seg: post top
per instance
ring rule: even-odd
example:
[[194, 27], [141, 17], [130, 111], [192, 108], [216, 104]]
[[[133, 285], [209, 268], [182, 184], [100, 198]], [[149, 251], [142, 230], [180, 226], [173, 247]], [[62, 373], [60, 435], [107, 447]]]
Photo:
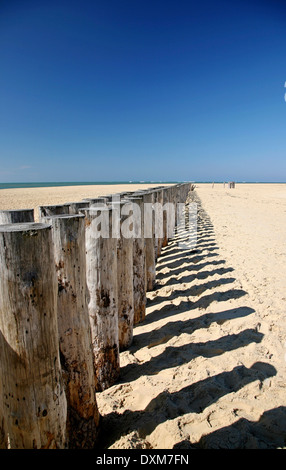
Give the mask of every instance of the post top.
[[95, 206], [83, 208], [80, 208], [79, 211], [81, 213], [95, 213], [99, 211], [112, 211], [112, 207], [111, 206], [103, 205], [95, 205]]
[[26, 222], [28, 223], [16, 223], [6, 224], [0, 225], [0, 232], [4, 233], [15, 232], [26, 232], [43, 230], [47, 229], [51, 229], [51, 225], [46, 223], [45, 223]]
[[66, 207], [70, 205], [70, 203], [61, 203], [63, 204], [59, 204], [45, 205], [40, 205], [39, 208], [53, 208]]
[[42, 220], [49, 219], [53, 219], [51, 220], [58, 219], [67, 219], [80, 218], [84, 218], [84, 214], [78, 213], [80, 214], [60, 214], [50, 215], [42, 217]]
[[34, 210], [35, 209], [29, 208], [31, 209], [28, 208], [24, 209], [14, 209], [4, 210], [0, 210], [0, 213], [15, 213], [26, 212], [30, 212]]

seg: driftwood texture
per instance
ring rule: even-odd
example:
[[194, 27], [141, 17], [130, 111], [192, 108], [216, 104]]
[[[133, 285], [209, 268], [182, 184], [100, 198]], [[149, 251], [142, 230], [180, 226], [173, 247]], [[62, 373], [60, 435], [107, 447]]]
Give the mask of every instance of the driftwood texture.
[[[161, 248], [163, 248], [167, 246], [168, 244], [168, 215], [166, 210], [164, 210], [163, 213], [163, 233], [162, 244]], [[170, 203], [170, 198], [168, 190], [168, 188], [163, 188], [162, 192], [163, 194], [162, 195], [163, 205], [165, 206]]]
[[154, 195], [152, 191], [147, 191], [143, 193], [144, 211], [144, 227], [145, 249], [145, 255], [146, 283], [146, 291], [152, 291], [154, 287], [156, 278], [156, 258], [155, 249], [154, 226], [154, 213], [153, 209]]
[[39, 206], [38, 209], [38, 213], [39, 219], [40, 221], [42, 217], [48, 216], [65, 214], [69, 214], [69, 205], [67, 202], [66, 204], [56, 205]]
[[119, 345], [120, 352], [126, 349], [131, 345], [133, 338], [134, 312], [133, 283], [133, 230], [130, 230], [128, 222], [133, 214], [130, 214], [133, 205], [126, 201], [125, 202], [112, 203], [113, 222], [113, 226], [119, 221], [118, 227], [117, 256], [117, 267], [118, 311], [118, 323]]
[[80, 209], [87, 207], [88, 205], [87, 203], [83, 201], [78, 201], [80, 202], [71, 202], [68, 204], [69, 208], [69, 214], [74, 215], [74, 214], [78, 214]]
[[146, 311], [146, 273], [145, 250], [144, 227], [144, 210], [143, 197], [138, 196], [136, 197], [128, 196], [128, 200], [134, 205], [133, 210], [134, 229], [133, 248], [133, 293], [134, 315], [134, 325], [141, 322], [145, 319]]
[[0, 213], [0, 224], [23, 223], [27, 223], [34, 222], [34, 209], [21, 209], [17, 210], [1, 210]]
[[60, 353], [68, 407], [68, 413], [67, 426], [69, 438], [69, 448], [94, 448], [98, 433], [99, 417], [95, 393], [95, 380], [91, 334], [88, 310], [87, 297], [85, 244], [85, 221], [83, 215], [64, 215], [47, 217], [42, 220], [51, 224], [53, 229], [53, 241], [55, 264], [55, 269], [57, 273], [58, 288], [57, 305]]
[[[112, 237], [112, 213], [111, 209], [82, 209], [85, 216], [87, 283], [89, 294], [89, 300], [88, 305], [92, 339], [96, 380], [96, 390], [101, 391], [113, 385], [119, 376], [120, 366], [119, 350], [118, 327], [118, 302], [117, 279], [117, 239]], [[98, 228], [100, 225], [103, 230], [108, 230], [110, 236], [104, 238], [102, 235], [98, 236]]]
[[4, 433], [7, 447], [23, 449], [40, 448], [65, 448], [67, 443], [66, 436], [66, 421], [67, 407], [61, 371], [58, 342], [58, 332], [56, 312], [57, 294], [57, 285], [53, 259], [51, 227], [45, 224], [29, 224], [0, 225], [0, 380], [2, 384], [1, 409], [4, 420]]

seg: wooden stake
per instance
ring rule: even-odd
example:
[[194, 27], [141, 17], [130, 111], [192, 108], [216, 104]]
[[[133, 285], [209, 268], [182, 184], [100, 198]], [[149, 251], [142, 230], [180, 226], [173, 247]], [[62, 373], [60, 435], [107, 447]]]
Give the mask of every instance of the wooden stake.
[[154, 196], [152, 191], [147, 192], [143, 193], [144, 212], [144, 227], [145, 249], [146, 271], [146, 291], [152, 291], [154, 287], [156, 278], [156, 264], [155, 251], [154, 228], [154, 215], [153, 206]]
[[65, 203], [67, 204], [55, 205], [39, 206], [38, 211], [40, 221], [42, 217], [57, 215], [69, 214], [69, 203]]
[[[168, 214], [166, 210], [164, 210], [163, 213], [163, 231], [162, 248], [167, 246], [168, 244]], [[163, 206], [167, 206], [165, 205], [169, 203], [169, 195], [168, 188], [164, 188], [162, 191], [163, 195], [162, 196], [163, 202]]]
[[111, 203], [113, 214], [113, 228], [118, 221], [119, 229], [117, 247], [117, 265], [118, 297], [118, 321], [119, 343], [119, 349], [122, 351], [126, 349], [131, 345], [133, 338], [134, 312], [133, 283], [133, 233], [127, 225], [128, 220], [130, 217], [130, 213], [132, 206], [129, 202], [125, 201], [126, 202], [115, 202]]
[[27, 223], [29, 224], [13, 224], [0, 226], [0, 367], [3, 397], [2, 409], [4, 409], [5, 427], [7, 434], [7, 441], [10, 448], [34, 449], [47, 448], [66, 448], [66, 421], [67, 407], [62, 378], [58, 344], [57, 309], [57, 287], [53, 256], [51, 226], [44, 224]]
[[42, 220], [51, 224], [53, 228], [53, 239], [55, 266], [57, 274], [58, 286], [57, 306], [58, 318], [59, 340], [62, 366], [64, 374], [68, 407], [68, 417], [67, 424], [70, 448], [93, 448], [98, 434], [99, 416], [95, 393], [95, 380], [91, 332], [87, 303], [86, 280], [85, 229], [84, 215], [59, 215], [46, 218]]
[[[88, 304], [94, 356], [95, 372], [97, 382], [96, 387], [97, 391], [102, 391], [113, 385], [118, 378], [120, 369], [119, 352], [118, 325], [118, 302], [117, 279], [117, 239], [112, 237], [112, 213], [111, 209], [82, 209], [81, 212], [85, 214], [86, 237], [87, 282], [89, 299]], [[101, 226], [101, 232], [98, 232], [98, 226]], [[107, 230], [108, 234], [103, 231]]]
[[135, 235], [133, 241], [133, 285], [134, 319], [134, 325], [141, 322], [145, 319], [146, 311], [146, 273], [145, 250], [144, 227], [144, 208], [143, 197], [138, 196], [136, 197], [131, 196], [127, 199], [135, 206], [133, 209], [134, 229]]
[[108, 198], [102, 197], [98, 197], [96, 198], [87, 198], [82, 201], [82, 202], [86, 202], [89, 207], [94, 207], [92, 206], [101, 204], [99, 205], [105, 204], [108, 200]]
[[23, 223], [27, 223], [34, 222], [34, 210], [32, 209], [21, 209], [19, 210], [1, 210], [0, 213], [0, 224]]
[[72, 215], [78, 214], [80, 209], [82, 209], [88, 207], [88, 205], [87, 203], [83, 201], [78, 201], [80, 202], [72, 202], [68, 204], [69, 206], [69, 214]]

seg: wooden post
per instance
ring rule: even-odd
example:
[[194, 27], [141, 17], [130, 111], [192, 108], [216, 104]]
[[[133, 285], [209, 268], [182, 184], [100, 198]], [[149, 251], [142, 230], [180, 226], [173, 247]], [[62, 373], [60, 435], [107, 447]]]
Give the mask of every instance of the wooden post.
[[157, 192], [157, 202], [159, 209], [157, 215], [157, 226], [156, 230], [158, 231], [157, 236], [156, 248], [157, 252], [157, 259], [161, 254], [164, 236], [163, 229], [163, 217], [164, 219], [163, 212], [163, 188], [159, 187], [156, 192]]
[[[158, 256], [158, 238], [157, 234], [158, 226], [155, 225], [156, 214], [156, 210], [155, 208], [158, 202], [158, 193], [157, 188], [152, 188], [148, 191], [152, 192], [153, 202], [153, 215], [152, 213], [153, 221], [153, 238], [155, 257], [155, 264], [156, 264]], [[158, 225], [158, 219], [156, 222], [157, 222]]]
[[141, 322], [145, 319], [146, 311], [146, 271], [145, 250], [144, 227], [144, 205], [142, 196], [128, 196], [128, 200], [137, 208], [133, 207], [134, 231], [135, 233], [133, 241], [133, 279], [134, 325]]
[[176, 220], [176, 209], [177, 209], [175, 200], [174, 195], [174, 186], [170, 186], [169, 188], [168, 186], [168, 202], [170, 205], [170, 210], [168, 215], [167, 226], [167, 236], [168, 240], [169, 240], [174, 237], [175, 232]]
[[18, 210], [1, 210], [0, 213], [0, 224], [23, 223], [27, 223], [34, 222], [34, 209], [22, 209]]
[[[167, 246], [168, 244], [168, 213], [165, 209], [163, 212], [163, 231], [162, 248]], [[167, 207], [166, 206], [169, 202], [169, 197], [168, 188], [165, 188], [162, 190], [163, 196], [162, 195], [163, 201], [163, 206]]]
[[27, 223], [29, 224], [13, 224], [0, 226], [0, 365], [3, 396], [2, 395], [6, 431], [8, 435], [8, 447], [13, 448], [31, 449], [50, 448], [65, 448], [67, 443], [66, 438], [66, 421], [67, 407], [62, 378], [58, 344], [57, 307], [57, 287], [53, 256], [51, 227], [46, 224]]
[[115, 195], [114, 193], [114, 195], [112, 194], [108, 195], [105, 195], [104, 198], [106, 202], [106, 203], [110, 202]]
[[175, 192], [176, 210], [176, 225], [177, 227], [181, 219], [178, 219], [180, 206], [179, 205], [181, 202], [181, 186], [180, 184], [176, 184], [175, 187]]
[[60, 352], [66, 390], [68, 409], [67, 427], [69, 436], [69, 448], [93, 448], [98, 434], [99, 416], [95, 393], [95, 380], [91, 332], [87, 303], [86, 280], [85, 229], [84, 215], [59, 215], [46, 218], [42, 220], [51, 224], [53, 228], [53, 239], [55, 266], [58, 284], [57, 308]]
[[117, 260], [118, 304], [118, 324], [119, 346], [120, 352], [126, 349], [131, 345], [133, 338], [134, 312], [133, 283], [133, 229], [131, 233], [127, 224], [132, 206], [129, 202], [125, 201], [111, 203], [113, 218], [113, 230], [115, 224], [118, 223], [118, 232], [113, 234], [118, 236], [117, 249]]
[[[118, 330], [118, 303], [117, 280], [117, 239], [112, 237], [112, 211], [108, 208], [96, 208], [92, 209], [82, 209], [81, 212], [85, 214], [86, 238], [87, 284], [89, 292], [89, 300], [88, 304], [93, 348], [97, 391], [102, 391], [113, 385], [119, 376], [120, 366]], [[100, 224], [103, 233], [96, 232]], [[105, 229], [109, 230], [106, 237]]]
[[67, 205], [69, 205], [69, 214], [72, 215], [78, 214], [80, 209], [85, 208], [88, 206], [87, 202], [81, 201], [77, 202], [71, 202]]
[[146, 271], [146, 291], [152, 291], [155, 285], [156, 275], [156, 263], [155, 252], [154, 229], [154, 222], [153, 199], [153, 191], [143, 192], [144, 214], [144, 227], [145, 249]]
[[190, 200], [189, 199], [189, 195], [191, 190], [191, 185], [190, 183], [186, 183], [186, 201]]
[[174, 206], [175, 219], [174, 222], [174, 231], [177, 225], [177, 185], [175, 185], [171, 187], [171, 201], [170, 201]]
[[39, 221], [43, 217], [55, 215], [69, 214], [69, 205], [67, 202], [66, 204], [56, 205], [39, 206], [38, 211], [39, 217]]
[[98, 197], [96, 198], [87, 198], [82, 201], [83, 202], [88, 203], [86, 204], [90, 207], [92, 207], [93, 205], [104, 204], [108, 201], [108, 198], [102, 197]]

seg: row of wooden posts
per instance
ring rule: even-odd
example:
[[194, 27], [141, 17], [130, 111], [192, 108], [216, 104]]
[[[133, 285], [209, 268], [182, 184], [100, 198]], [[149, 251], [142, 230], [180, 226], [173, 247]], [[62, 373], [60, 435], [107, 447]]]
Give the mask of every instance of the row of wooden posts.
[[[103, 203], [107, 204], [108, 222], [112, 224], [113, 195], [55, 206], [40, 206], [38, 216], [40, 221], [35, 223], [34, 210], [0, 211], [0, 448], [93, 448], [96, 444], [100, 428], [100, 418], [95, 393], [104, 390], [116, 383], [120, 375], [120, 352], [131, 345], [133, 337], [133, 326], [144, 320], [146, 309], [146, 292], [153, 289], [156, 275], [156, 261], [168, 239], [164, 214], [162, 237], [145, 238], [143, 234], [139, 237], [95, 237], [93, 219], [97, 213], [94, 204]], [[190, 182], [119, 194], [121, 203], [136, 202], [141, 208], [142, 216], [144, 203], [184, 203], [192, 187]], [[124, 223], [125, 216], [121, 215], [120, 224]], [[144, 216], [139, 222], [144, 228]]]

